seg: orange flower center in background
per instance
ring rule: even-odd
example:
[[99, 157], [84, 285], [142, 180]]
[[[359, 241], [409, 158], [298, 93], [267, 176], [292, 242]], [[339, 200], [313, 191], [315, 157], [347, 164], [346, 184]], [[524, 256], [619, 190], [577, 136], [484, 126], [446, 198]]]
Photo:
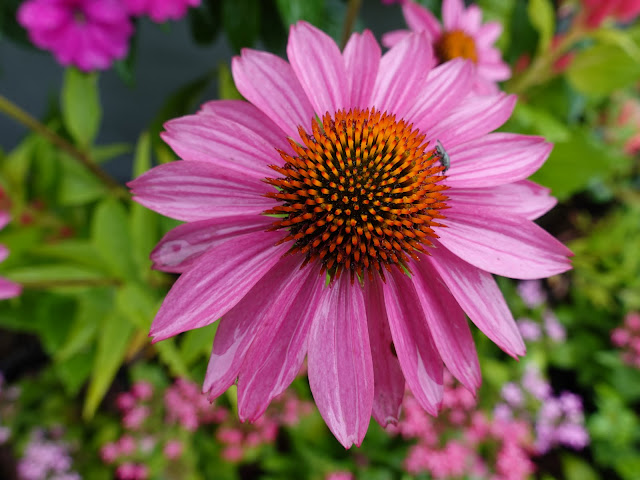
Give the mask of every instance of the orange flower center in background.
[[442, 193], [447, 187], [440, 183], [445, 177], [434, 145], [425, 142], [425, 136], [403, 120], [396, 121], [395, 116], [372, 109], [363, 110], [355, 109], [325, 115], [321, 121], [313, 119], [311, 135], [299, 126], [299, 133], [305, 145], [289, 140], [295, 155], [279, 152], [286, 163], [282, 166], [271, 166], [282, 178], [266, 178], [266, 182], [277, 188], [277, 192], [265, 194], [281, 204], [263, 213], [283, 217], [273, 224], [272, 230], [285, 229], [289, 231], [280, 243], [293, 241], [289, 253], [300, 253], [306, 256], [305, 263], [319, 260], [333, 281], [347, 270], [353, 283], [356, 274], [362, 280], [365, 272], [371, 277], [375, 271], [384, 279], [384, 269], [390, 271], [392, 265], [408, 271], [409, 256], [417, 260], [417, 252], [427, 253], [423, 246], [431, 246], [430, 237], [437, 237], [432, 228], [442, 225], [436, 220], [445, 218], [442, 213], [447, 197]]
[[436, 54], [441, 63], [457, 58], [471, 59], [474, 63], [477, 63], [477, 54], [475, 42], [471, 36], [460, 30], [453, 30], [455, 31], [444, 32], [437, 41], [434, 46]]

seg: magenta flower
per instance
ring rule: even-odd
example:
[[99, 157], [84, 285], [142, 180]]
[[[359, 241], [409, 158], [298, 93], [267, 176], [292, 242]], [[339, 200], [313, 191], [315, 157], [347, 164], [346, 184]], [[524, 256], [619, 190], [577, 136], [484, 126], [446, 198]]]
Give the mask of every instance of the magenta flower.
[[161, 23], [170, 20], [178, 20], [185, 16], [189, 7], [196, 7], [200, 5], [201, 0], [124, 0], [126, 7], [131, 15], [137, 16], [148, 15], [155, 23]]
[[20, 24], [27, 30], [30, 40], [38, 47], [52, 52], [59, 63], [65, 66], [73, 65], [84, 71], [109, 68], [113, 62], [126, 56], [128, 49], [128, 42], [133, 30], [128, 14], [120, 0], [27, 0], [19, 8], [17, 17]]
[[618, 21], [625, 22], [629, 22], [636, 18], [640, 13], [640, 0], [609, 0], [605, 2], [598, 0], [582, 0], [582, 4], [585, 17], [585, 21], [588, 27], [593, 28], [598, 28], [606, 18], [612, 18]]
[[[435, 415], [442, 401], [443, 364], [472, 392], [482, 381], [476, 351], [465, 314], [490, 338], [512, 356], [525, 354], [524, 343], [492, 273], [523, 279], [539, 278], [569, 270], [568, 249], [531, 221], [554, 205], [547, 190], [525, 179], [543, 164], [552, 146], [539, 137], [491, 132], [510, 117], [516, 98], [504, 94], [469, 96], [474, 79], [472, 63], [459, 59], [437, 66], [426, 34], [409, 35], [383, 56], [371, 32], [353, 35], [342, 54], [330, 37], [303, 21], [291, 29], [287, 50], [289, 62], [269, 53], [247, 50], [231, 64], [236, 85], [248, 102], [223, 100], [206, 103], [199, 113], [167, 122], [163, 138], [184, 160], [157, 166], [129, 184], [138, 202], [165, 215], [187, 222], [168, 233], [151, 254], [156, 268], [182, 274], [166, 298], [150, 329], [155, 342], [220, 319], [203, 387], [212, 400], [237, 381], [239, 418], [256, 421], [271, 400], [291, 383], [308, 355], [308, 376], [314, 399], [329, 428], [343, 445], [361, 444], [372, 414], [381, 425], [397, 421], [406, 382], [424, 409]], [[436, 146], [445, 148], [451, 164], [445, 174]]]
[[[0, 277], [0, 300], [5, 299], [12, 298], [20, 295], [22, 288], [21, 286], [4, 278]], [[9, 214], [5, 212], [0, 212], [0, 230], [4, 228], [10, 220]], [[0, 245], [0, 262], [4, 261], [9, 256], [9, 250], [4, 245]]]
[[[443, 25], [438, 21], [435, 16], [424, 7], [408, 0], [402, 6], [405, 19], [411, 31], [418, 32], [426, 32], [434, 44], [435, 53], [439, 64], [461, 57], [472, 60], [476, 67], [477, 75], [474, 91], [480, 94], [497, 93], [496, 82], [508, 79], [512, 75], [509, 66], [502, 60], [500, 51], [492, 45], [502, 32], [502, 25], [497, 22], [481, 23], [482, 11], [476, 4], [465, 9], [463, 0], [444, 0], [442, 7]], [[390, 47], [397, 44], [411, 32], [407, 30], [399, 30], [385, 34], [382, 41], [385, 46]]]

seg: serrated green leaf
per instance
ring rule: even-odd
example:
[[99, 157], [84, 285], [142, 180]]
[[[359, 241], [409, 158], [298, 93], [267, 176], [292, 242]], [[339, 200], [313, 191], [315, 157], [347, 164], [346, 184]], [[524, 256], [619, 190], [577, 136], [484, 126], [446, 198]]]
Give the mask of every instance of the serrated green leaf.
[[539, 35], [538, 44], [538, 52], [543, 52], [550, 47], [553, 34], [555, 30], [555, 10], [553, 4], [548, 0], [529, 0], [527, 9], [530, 20], [532, 24], [536, 29]]
[[85, 74], [73, 68], [67, 68], [62, 89], [61, 109], [65, 127], [80, 146], [87, 147], [92, 144], [98, 131], [102, 115], [97, 84], [98, 78], [97, 74]]
[[100, 334], [98, 338], [98, 345], [83, 410], [83, 416], [86, 420], [92, 417], [124, 360], [129, 341], [135, 328], [128, 319], [118, 311], [113, 311], [101, 321]]
[[573, 88], [588, 95], [597, 96], [605, 96], [617, 90], [635, 84], [640, 76], [640, 62], [626, 50], [619, 45], [611, 44], [598, 44], [584, 50], [575, 56], [567, 71], [567, 78]]
[[91, 231], [91, 240], [101, 257], [108, 266], [113, 274], [122, 279], [136, 278], [137, 274], [131, 251], [131, 237], [127, 212], [121, 203], [113, 199], [107, 199], [100, 203], [95, 210]]

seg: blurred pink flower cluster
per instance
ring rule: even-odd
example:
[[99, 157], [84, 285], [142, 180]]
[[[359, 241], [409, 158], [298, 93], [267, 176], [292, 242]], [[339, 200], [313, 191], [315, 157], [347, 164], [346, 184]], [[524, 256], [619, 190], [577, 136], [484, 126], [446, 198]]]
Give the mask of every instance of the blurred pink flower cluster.
[[506, 421], [515, 419], [533, 424], [535, 430], [534, 451], [536, 455], [541, 455], [556, 447], [564, 446], [575, 449], [583, 449], [589, 442], [589, 435], [584, 424], [584, 415], [581, 398], [574, 393], [563, 391], [557, 396], [553, 394], [551, 386], [542, 376], [540, 370], [531, 363], [526, 368], [520, 384], [509, 382], [504, 385], [501, 392], [503, 402], [496, 405], [493, 417], [502, 419]]
[[586, 25], [590, 28], [598, 28], [608, 17], [620, 22], [630, 22], [640, 14], [640, 0], [582, 0], [583, 12]]
[[[530, 459], [533, 449], [533, 434], [530, 424], [521, 420], [502, 418], [491, 418], [476, 408], [476, 399], [465, 387], [454, 383], [453, 377], [447, 373], [445, 377], [445, 389], [441, 414], [436, 418], [427, 414], [408, 390], [403, 403], [404, 416], [397, 426], [388, 426], [387, 430], [401, 435], [406, 439], [416, 439], [417, 443], [410, 448], [404, 466], [410, 474], [428, 473], [435, 479], [445, 479], [469, 476], [497, 480], [523, 480], [533, 473], [534, 466]], [[487, 451], [495, 452], [495, 458], [488, 460], [489, 456], [480, 454]]]
[[134, 31], [131, 16], [149, 16], [154, 22], [163, 22], [170, 19], [176, 20], [184, 16], [189, 7], [200, 5], [200, 0], [26, 0], [18, 10], [17, 17], [20, 24], [27, 30], [30, 40], [38, 47], [52, 52], [59, 63], [65, 66], [74, 66], [84, 71], [101, 70], [109, 68], [115, 60], [123, 59], [127, 54], [129, 47], [129, 40]]
[[518, 283], [517, 291], [521, 299], [527, 308], [533, 311], [541, 312], [542, 320], [542, 324], [531, 318], [520, 318], [516, 320], [520, 333], [525, 341], [534, 342], [540, 341], [545, 337], [549, 339], [553, 342], [565, 342], [567, 333], [565, 329], [556, 316], [547, 306], [547, 295], [540, 280], [527, 280]]
[[81, 480], [80, 475], [72, 470], [72, 460], [69, 450], [69, 446], [61, 440], [62, 429], [55, 429], [50, 432], [38, 429], [33, 432], [18, 463], [17, 471], [19, 480]]
[[636, 312], [631, 312], [626, 315], [623, 325], [613, 330], [611, 334], [611, 340], [613, 344], [621, 350], [621, 358], [626, 364], [640, 369], [640, 313]]
[[[0, 300], [15, 297], [20, 295], [22, 289], [21, 286], [13, 282], [2, 277], [0, 277]], [[0, 210], [0, 231], [8, 224], [10, 217], [8, 213]], [[0, 245], [0, 262], [4, 261], [9, 256], [9, 250], [4, 245]], [[4, 197], [4, 192], [0, 187], [0, 203]]]
[[238, 462], [245, 458], [246, 451], [274, 442], [280, 427], [296, 425], [302, 416], [309, 414], [312, 410], [312, 404], [300, 400], [291, 393], [285, 393], [277, 398], [264, 416], [254, 423], [241, 424], [225, 407], [211, 404], [198, 385], [180, 377], [161, 394], [149, 382], [141, 381], [134, 383], [131, 389], [118, 395], [116, 404], [121, 413], [123, 433], [117, 440], [104, 444], [101, 449], [101, 457], [104, 463], [116, 466], [116, 477], [120, 480], [146, 480], [150, 475], [147, 464], [154, 452], [161, 452], [166, 461], [179, 461], [185, 449], [184, 438], [186, 432], [194, 432], [207, 425], [216, 426], [215, 435], [222, 446], [221, 457], [230, 462]]

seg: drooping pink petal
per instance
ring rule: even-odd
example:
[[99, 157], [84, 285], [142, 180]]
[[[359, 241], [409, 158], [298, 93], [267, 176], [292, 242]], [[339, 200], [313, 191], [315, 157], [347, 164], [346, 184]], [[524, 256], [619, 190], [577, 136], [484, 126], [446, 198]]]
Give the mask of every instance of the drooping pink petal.
[[461, 18], [465, 10], [463, 0], [444, 0], [442, 6], [442, 15], [444, 27], [447, 30], [453, 30], [459, 27]]
[[22, 286], [4, 278], [0, 277], [0, 300], [12, 298], [17, 296], [21, 294], [22, 290]]
[[477, 96], [470, 95], [466, 98], [430, 131], [431, 138], [439, 139], [447, 150], [453, 147], [485, 135], [499, 127], [509, 118], [515, 105], [516, 99], [515, 95], [507, 95], [502, 93], [497, 95]]
[[413, 105], [406, 116], [422, 132], [430, 132], [432, 126], [438, 123], [450, 111], [452, 107], [461, 102], [468, 93], [476, 76], [474, 68], [471, 62], [463, 59], [454, 59], [435, 68], [428, 74], [428, 81], [421, 92], [415, 96]]
[[165, 235], [151, 253], [150, 257], [154, 263], [153, 268], [167, 272], [182, 273], [188, 270], [206, 251], [240, 235], [267, 230], [274, 220], [272, 217], [257, 215], [238, 215], [229, 217], [222, 217], [183, 224], [173, 229]]
[[370, 281], [365, 282], [364, 292], [371, 352], [373, 361], [374, 383], [374, 398], [372, 414], [376, 421], [383, 427], [389, 424], [396, 424], [399, 419], [401, 406], [404, 394], [405, 383], [402, 371], [393, 347], [393, 340], [390, 331], [382, 287], [377, 276]]
[[447, 220], [442, 222], [448, 227], [438, 229], [441, 243], [452, 252], [472, 265], [492, 273], [512, 278], [523, 279], [534, 279], [543, 278], [564, 272], [572, 268], [568, 256], [573, 254], [565, 246], [544, 230], [531, 221], [502, 212], [489, 212], [455, 203], [447, 211]]
[[247, 49], [243, 49], [241, 57], [234, 57], [232, 64], [232, 71], [236, 86], [242, 95], [264, 113], [289, 136], [295, 139], [299, 139], [297, 127], [301, 126], [308, 128], [314, 116], [314, 110], [289, 63], [273, 54]]
[[524, 355], [526, 349], [517, 326], [501, 292], [491, 274], [468, 264], [440, 245], [431, 256], [424, 257], [424, 261], [428, 262], [438, 274], [450, 292], [474, 324], [484, 332], [490, 339], [511, 356]]
[[407, 30], [393, 30], [395, 31], [390, 31], [383, 34], [381, 43], [386, 47], [390, 48], [394, 46], [404, 40], [410, 35], [411, 35], [411, 31]]
[[411, 278], [414, 284], [417, 297], [422, 307], [431, 334], [439, 354], [447, 368], [468, 390], [474, 393], [481, 383], [481, 372], [473, 338], [464, 312], [439, 278], [439, 276], [428, 261], [415, 262], [414, 274]]
[[442, 400], [443, 390], [443, 363], [435, 345], [413, 284], [408, 277], [394, 269], [392, 274], [387, 274], [386, 282], [383, 287], [385, 303], [395, 350], [406, 381], [411, 391], [424, 409], [432, 415], [436, 416]]
[[141, 176], [128, 183], [137, 202], [161, 214], [183, 221], [197, 221], [220, 217], [247, 214], [257, 215], [273, 206], [273, 200], [264, 197], [265, 185], [255, 176], [247, 175], [245, 170], [222, 169], [212, 163], [193, 161], [177, 161], [158, 166], [146, 172]]
[[441, 35], [442, 29], [438, 20], [431, 12], [412, 1], [403, 2], [402, 9], [405, 20], [410, 29], [415, 32], [425, 31], [428, 33], [432, 40], [435, 40]]
[[[209, 162], [220, 169], [239, 168], [248, 174], [260, 179], [275, 174], [267, 165], [282, 163], [277, 147], [288, 151], [289, 146], [284, 133], [273, 124], [268, 118], [264, 118], [264, 123], [244, 121], [244, 124], [216, 115], [199, 113], [174, 119], [165, 124], [166, 131], [160, 135], [183, 160]], [[278, 140], [274, 143], [274, 135], [267, 135], [272, 129], [280, 132]]]
[[483, 188], [506, 184], [525, 179], [540, 168], [547, 158], [553, 146], [541, 137], [507, 133], [492, 133], [482, 137], [460, 144], [449, 147], [444, 143], [452, 163], [447, 173], [447, 185], [453, 188]]
[[321, 275], [319, 265], [305, 269], [295, 276], [296, 282], [289, 285], [286, 291], [282, 288], [280, 304], [275, 308], [271, 308], [268, 315], [274, 319], [267, 318], [264, 324], [269, 326], [262, 329], [254, 339], [239, 372], [238, 387], [238, 414], [242, 421], [254, 421], [263, 414], [271, 400], [286, 389], [299, 372], [307, 351], [307, 339], [315, 311], [324, 294], [325, 284], [325, 276]]
[[[404, 40], [392, 48], [382, 56], [378, 73], [371, 100], [371, 105], [382, 111], [393, 113], [399, 118], [404, 118], [412, 106], [415, 98], [415, 92], [422, 90], [426, 83], [427, 76], [434, 64], [432, 48], [424, 33], [410, 35]], [[402, 81], [398, 81], [401, 77]]]
[[[292, 296], [295, 296], [301, 284], [309, 274], [308, 270], [299, 268], [302, 262], [302, 257], [290, 255], [280, 258], [277, 263], [256, 282], [249, 291], [245, 291], [242, 299], [222, 317], [214, 338], [213, 349], [208, 365], [202, 392], [207, 392], [210, 401], [216, 398], [235, 382], [248, 350], [262, 328], [272, 328], [280, 315], [284, 313], [290, 304]], [[253, 276], [253, 273], [245, 272], [246, 276]]]
[[308, 376], [313, 397], [323, 418], [338, 441], [347, 448], [354, 444], [359, 446], [365, 436], [370, 420], [374, 395], [374, 378], [364, 299], [362, 289], [358, 284], [352, 285], [347, 275], [343, 275], [325, 292], [321, 301], [316, 309], [308, 340]]
[[496, 212], [504, 211], [512, 215], [521, 216], [530, 220], [534, 220], [545, 214], [556, 205], [557, 200], [550, 195], [550, 190], [526, 179], [520, 181], [492, 187], [484, 188], [460, 189], [452, 189], [447, 192], [449, 198], [448, 205], [459, 204], [464, 205], [466, 209], [477, 208]]
[[184, 331], [209, 325], [233, 308], [276, 263], [289, 247], [285, 245], [273, 246], [283, 235], [278, 232], [259, 232], [246, 234], [230, 240], [208, 250], [191, 269], [182, 275], [171, 288], [152, 324], [150, 334], [157, 341], [173, 336]]
[[327, 34], [305, 22], [301, 22], [292, 26], [287, 47], [287, 53], [291, 66], [311, 103], [316, 113], [321, 117], [327, 112], [333, 114], [336, 110], [348, 108], [349, 90], [349, 85], [345, 82], [347, 78], [344, 60], [338, 46]]
[[346, 68], [346, 73], [349, 79], [349, 90], [350, 106], [364, 109], [370, 107], [369, 101], [375, 84], [375, 80], [377, 75], [381, 56], [381, 50], [374, 36], [369, 30], [365, 30], [362, 34], [354, 33], [348, 42], [344, 50], [344, 60]]

